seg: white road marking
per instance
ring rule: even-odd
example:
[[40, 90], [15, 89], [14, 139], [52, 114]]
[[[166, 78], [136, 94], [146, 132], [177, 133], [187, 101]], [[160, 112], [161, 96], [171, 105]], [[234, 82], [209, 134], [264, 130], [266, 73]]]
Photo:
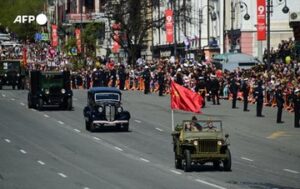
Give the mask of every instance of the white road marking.
[[44, 117], [49, 118], [49, 115], [45, 114], [44, 113]]
[[227, 188], [214, 184], [210, 183], [206, 181], [198, 179], [196, 179], [196, 181], [201, 183], [204, 184], [217, 188], [221, 189], [225, 189]]
[[15, 101], [15, 99], [13, 98], [10, 99], [13, 101]]
[[148, 160], [143, 158], [139, 158], [140, 160], [148, 163], [151, 161]]
[[241, 159], [248, 161], [253, 162], [254, 160], [244, 157], [241, 157]]
[[64, 122], [60, 121], [57, 122], [62, 125], [64, 124]]
[[95, 137], [93, 137], [94, 139], [100, 141], [102, 139]]
[[142, 122], [139, 120], [134, 120], [135, 122], [140, 123]]
[[85, 187], [82, 189], [91, 189], [89, 187]]
[[4, 97], [6, 97], [6, 95], [4, 94], [1, 95]]
[[78, 99], [77, 98], [73, 98], [74, 101], [78, 101]]
[[178, 175], [181, 175], [182, 173], [178, 171], [174, 170], [169, 170], [172, 172]]
[[20, 152], [24, 154], [28, 153], [25, 151], [26, 150], [20, 149]]
[[282, 169], [285, 171], [290, 173], [299, 174], [299, 172], [294, 170], [288, 169]]
[[68, 178], [66, 177], [68, 176], [62, 173], [58, 173], [58, 175], [64, 178]]
[[46, 164], [42, 161], [38, 160], [37, 162], [41, 165], [45, 165]]
[[120, 148], [115, 146], [114, 148], [119, 151], [123, 151], [124, 150]]
[[12, 142], [8, 139], [6, 139], [4, 140], [8, 143]]
[[37, 110], [35, 109], [31, 109], [31, 111], [37, 112]]
[[21, 101], [20, 105], [24, 106], [26, 105], [22, 102]]
[[80, 133], [81, 131], [77, 129], [74, 129], [75, 132]]
[[157, 130], [161, 132], [163, 132], [163, 130], [159, 128], [154, 128]]

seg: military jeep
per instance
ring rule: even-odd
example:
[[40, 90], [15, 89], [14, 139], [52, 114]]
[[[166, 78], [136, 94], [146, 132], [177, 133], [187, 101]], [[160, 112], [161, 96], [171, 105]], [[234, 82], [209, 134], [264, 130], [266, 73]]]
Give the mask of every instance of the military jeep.
[[49, 106], [57, 106], [63, 109], [72, 110], [72, 99], [73, 93], [71, 89], [70, 80], [70, 72], [68, 71], [58, 72], [60, 71], [49, 71], [45, 72], [37, 71], [31, 71], [29, 75], [30, 84], [28, 96], [28, 108], [36, 108], [39, 110], [43, 110], [44, 107]]
[[128, 131], [129, 125], [130, 113], [124, 110], [121, 104], [121, 92], [119, 89], [111, 87], [94, 87], [89, 89], [88, 93], [87, 106], [84, 108], [83, 113], [85, 118], [85, 122], [86, 130], [93, 132], [98, 128], [116, 128], [123, 131]]
[[179, 169], [183, 168], [184, 172], [188, 172], [192, 170], [192, 165], [202, 165], [206, 163], [211, 162], [215, 168], [219, 169], [221, 163], [222, 161], [223, 165], [224, 171], [231, 171], [231, 155], [229, 147], [228, 134], [223, 137], [222, 122], [220, 121], [206, 121], [200, 120], [194, 121], [188, 120], [182, 122], [182, 124], [176, 126], [175, 130], [172, 134], [174, 147], [175, 157], [175, 168]]
[[13, 90], [14, 89], [17, 87], [19, 89], [24, 89], [25, 79], [25, 71], [26, 70], [22, 69], [21, 62], [20, 60], [1, 60], [0, 63], [0, 88], [1, 90], [3, 86], [12, 86]]

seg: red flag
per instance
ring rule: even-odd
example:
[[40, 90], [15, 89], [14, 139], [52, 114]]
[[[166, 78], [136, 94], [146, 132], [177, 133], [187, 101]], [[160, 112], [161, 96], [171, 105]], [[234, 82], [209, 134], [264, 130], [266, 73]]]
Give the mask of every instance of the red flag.
[[265, 0], [257, 0], [257, 40], [260, 41], [266, 40], [266, 9]]
[[175, 109], [193, 112], [196, 113], [203, 113], [199, 110], [201, 110], [203, 99], [200, 95], [172, 81], [171, 84], [171, 109]]
[[168, 10], [165, 10], [165, 14], [166, 20], [165, 20], [166, 36], [166, 41], [169, 43], [173, 43], [174, 33], [173, 12], [174, 11], [170, 9], [166, 9]]
[[52, 47], [57, 47], [58, 45], [58, 38], [57, 29], [57, 25], [54, 25], [53, 23], [52, 28]]

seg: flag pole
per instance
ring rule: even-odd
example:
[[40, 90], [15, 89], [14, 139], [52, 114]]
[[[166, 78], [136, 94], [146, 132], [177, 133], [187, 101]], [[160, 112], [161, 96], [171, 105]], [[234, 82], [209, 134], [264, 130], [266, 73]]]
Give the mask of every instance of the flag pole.
[[175, 130], [174, 125], [174, 111], [173, 108], [171, 112], [173, 113], [171, 113], [172, 125], [172, 132]]

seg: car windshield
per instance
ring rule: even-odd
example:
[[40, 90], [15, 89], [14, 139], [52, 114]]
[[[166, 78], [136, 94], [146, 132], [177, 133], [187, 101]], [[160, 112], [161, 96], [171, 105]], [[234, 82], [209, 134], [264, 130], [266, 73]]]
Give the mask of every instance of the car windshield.
[[41, 78], [41, 87], [44, 88], [48, 88], [46, 89], [50, 88], [55, 87], [63, 88], [63, 75], [61, 74], [56, 74], [42, 73]]
[[106, 100], [113, 101], [120, 101], [120, 95], [117, 93], [96, 93], [95, 96], [95, 102], [104, 101], [108, 101]]
[[0, 65], [0, 70], [18, 71], [20, 67], [20, 66], [19, 62], [8, 62], [4, 61], [6, 62], [1, 62]]
[[183, 124], [183, 128], [185, 132], [221, 132], [222, 130], [222, 126], [220, 121], [184, 121]]

